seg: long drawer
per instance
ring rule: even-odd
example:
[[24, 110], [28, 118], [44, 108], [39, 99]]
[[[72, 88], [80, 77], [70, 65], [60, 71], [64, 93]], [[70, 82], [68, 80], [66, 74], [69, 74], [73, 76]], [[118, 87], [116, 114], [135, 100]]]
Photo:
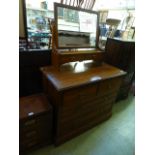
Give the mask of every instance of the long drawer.
[[66, 120], [70, 121], [71, 120], [75, 119], [80, 116], [81, 116], [83, 112], [86, 116], [87, 115], [87, 111], [91, 113], [94, 112], [96, 112], [96, 109], [105, 108], [110, 105], [112, 105], [115, 100], [115, 98], [117, 94], [115, 91], [114, 93], [107, 95], [103, 96], [99, 96], [91, 97], [91, 96], [88, 98], [78, 101], [73, 101], [74, 106], [70, 106], [70, 108], [68, 105], [67, 109], [64, 105], [61, 109], [61, 118], [60, 122], [62, 122]]
[[87, 126], [88, 122], [98, 120], [99, 117], [103, 119], [103, 120], [107, 118], [111, 115], [113, 102], [115, 101], [115, 98], [117, 94], [115, 91], [114, 93], [103, 96], [102, 95], [98, 95], [95, 97], [89, 97], [89, 100], [86, 100], [89, 102], [78, 102], [74, 101], [74, 107], [70, 107], [68, 108], [62, 107], [61, 110], [60, 116], [61, 118], [58, 125], [59, 127], [59, 132], [58, 134], [62, 136], [71, 132], [75, 131], [82, 126]]
[[102, 114], [99, 114], [90, 118], [87, 120], [83, 121], [83, 119], [81, 119], [81, 122], [76, 121], [72, 123], [68, 124], [64, 125], [66, 126], [60, 126], [64, 129], [63, 130], [59, 130], [59, 134], [57, 135], [56, 142], [57, 145], [65, 141], [66, 140], [71, 138], [89, 129], [90, 128], [91, 128], [97, 124], [110, 118], [112, 114], [112, 111], [108, 111], [110, 112], [107, 112], [101, 115]]
[[96, 83], [82, 87], [76, 89], [72, 89], [68, 91], [64, 92], [62, 106], [61, 104], [60, 113], [60, 118], [58, 125], [59, 131], [58, 136], [59, 134], [61, 135], [66, 134], [72, 131], [73, 130], [77, 130], [80, 126], [84, 126], [88, 123], [87, 122], [97, 118], [100, 117], [106, 118], [106, 114], [111, 113], [112, 111], [112, 106], [115, 100], [117, 94], [117, 90], [119, 89], [121, 78], [113, 78], [115, 79], [104, 80], [106, 81]]
[[64, 104], [66, 108], [69, 106], [73, 106], [74, 103], [79, 100], [86, 102], [88, 102], [84, 100], [88, 100], [92, 97], [100, 98], [99, 95], [104, 95], [109, 94], [113, 92], [117, 92], [119, 90], [120, 84], [122, 80], [122, 78], [112, 78], [114, 79], [109, 79], [102, 82], [94, 83], [94, 84], [79, 88], [73, 89], [70, 90], [65, 92], [63, 96], [63, 106]]

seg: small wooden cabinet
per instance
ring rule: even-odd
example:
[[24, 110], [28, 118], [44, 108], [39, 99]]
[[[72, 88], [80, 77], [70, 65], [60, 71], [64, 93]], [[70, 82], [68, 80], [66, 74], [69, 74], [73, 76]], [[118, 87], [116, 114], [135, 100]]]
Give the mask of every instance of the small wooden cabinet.
[[109, 64], [119, 68], [123, 70], [127, 73], [123, 81], [119, 92], [117, 97], [118, 101], [120, 99], [125, 99], [128, 95], [130, 89], [133, 81], [134, 80], [135, 72], [135, 42], [130, 40], [131, 41], [126, 40], [116, 39], [108, 38], [106, 44], [104, 55], [103, 58], [104, 56], [103, 60]]
[[52, 66], [42, 68], [43, 75], [44, 89], [45, 92], [48, 96], [54, 108], [54, 117], [55, 121], [54, 130], [54, 144], [58, 145], [64, 142], [69, 139], [70, 139], [94, 126], [99, 123], [109, 118], [112, 114], [112, 106], [115, 100], [125, 72], [121, 70], [104, 63], [100, 64], [90, 63], [84, 63], [81, 70], [77, 70], [79, 63], [74, 65], [70, 63], [61, 66], [59, 71]]
[[35, 149], [48, 144], [52, 143], [52, 107], [49, 103], [45, 95], [41, 94], [36, 94], [38, 95], [27, 96], [29, 97], [24, 97], [20, 98], [19, 103], [19, 112], [20, 117], [19, 124], [19, 140], [20, 154], [23, 154], [30, 151], [31, 150]]

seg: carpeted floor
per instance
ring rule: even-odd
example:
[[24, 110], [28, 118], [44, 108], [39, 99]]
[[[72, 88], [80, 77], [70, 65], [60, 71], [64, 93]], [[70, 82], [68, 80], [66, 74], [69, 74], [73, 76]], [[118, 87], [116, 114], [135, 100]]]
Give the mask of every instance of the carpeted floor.
[[134, 155], [135, 141], [135, 106], [134, 104], [135, 100], [133, 96], [131, 95], [125, 100], [123, 100], [115, 104], [113, 108], [113, 114], [111, 118], [107, 121], [101, 124], [73, 139], [65, 143], [58, 147], [50, 146], [48, 146], [33, 152], [28, 155]]

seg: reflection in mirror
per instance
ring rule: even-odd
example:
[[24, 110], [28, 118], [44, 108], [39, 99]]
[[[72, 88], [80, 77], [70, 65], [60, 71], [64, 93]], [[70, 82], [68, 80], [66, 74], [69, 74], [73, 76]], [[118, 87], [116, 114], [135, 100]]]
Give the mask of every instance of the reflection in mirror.
[[83, 47], [95, 47], [96, 45], [96, 40], [97, 22], [97, 15], [96, 13], [92, 13], [86, 12], [79, 10], [61, 7], [57, 7], [57, 20], [58, 38], [58, 46], [61, 47], [65, 48], [66, 47], [76, 47], [74, 48]]

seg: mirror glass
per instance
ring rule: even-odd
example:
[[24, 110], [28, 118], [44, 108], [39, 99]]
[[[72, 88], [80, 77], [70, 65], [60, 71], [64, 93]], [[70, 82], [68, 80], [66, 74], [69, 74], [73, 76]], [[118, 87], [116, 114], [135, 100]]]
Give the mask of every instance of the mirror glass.
[[97, 13], [92, 13], [79, 10], [75, 9], [68, 8], [62, 7], [57, 7], [57, 20], [58, 38], [58, 47], [64, 47], [62, 48], [69, 47], [79, 48], [88, 47], [95, 47], [96, 45], [97, 24]]

